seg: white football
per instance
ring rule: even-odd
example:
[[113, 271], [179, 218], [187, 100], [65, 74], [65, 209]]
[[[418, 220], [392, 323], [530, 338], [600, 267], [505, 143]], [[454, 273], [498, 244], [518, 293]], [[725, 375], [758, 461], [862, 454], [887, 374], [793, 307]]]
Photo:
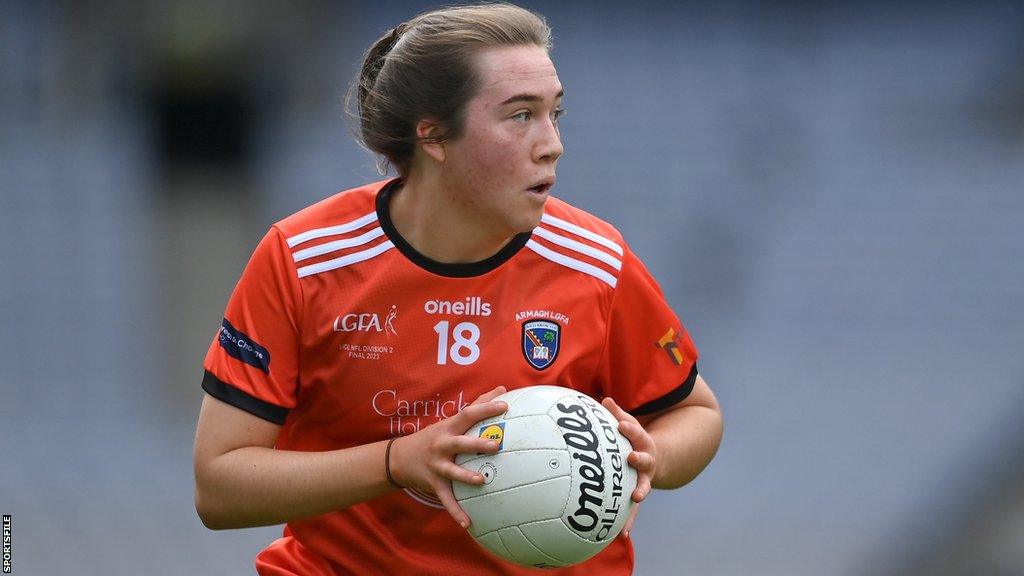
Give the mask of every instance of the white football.
[[508, 403], [508, 410], [502, 415], [480, 421], [466, 435], [494, 438], [500, 442], [500, 449], [495, 455], [461, 454], [455, 459], [458, 464], [483, 475], [486, 482], [480, 487], [453, 482], [454, 496], [472, 520], [470, 532], [477, 541], [492, 553], [517, 564], [539, 568], [556, 568], [581, 562], [600, 552], [620, 533], [633, 505], [631, 495], [636, 485], [636, 471], [625, 461], [633, 446], [619, 431], [617, 419], [596, 400], [580, 392], [557, 386], [533, 386], [511, 391], [496, 398]]

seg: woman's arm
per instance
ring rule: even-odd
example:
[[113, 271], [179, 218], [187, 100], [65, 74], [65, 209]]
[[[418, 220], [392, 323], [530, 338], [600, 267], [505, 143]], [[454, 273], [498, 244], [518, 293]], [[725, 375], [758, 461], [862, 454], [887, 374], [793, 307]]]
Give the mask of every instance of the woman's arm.
[[[619, 431], [630, 440], [633, 450], [626, 460], [638, 471], [637, 486], [632, 495], [633, 502], [642, 503], [652, 488], [673, 489], [689, 483], [709, 464], [720, 446], [723, 428], [720, 408], [714, 395], [704, 380], [698, 374], [692, 391], [688, 397], [675, 405], [655, 413], [637, 418], [627, 413], [608, 397], [602, 403], [619, 419]], [[635, 505], [623, 531], [627, 536], [634, 522], [637, 508]]]
[[[202, 404], [194, 448], [195, 506], [204, 524], [211, 529], [240, 528], [275, 524], [336, 510], [380, 496], [392, 490], [385, 473], [385, 441], [340, 450], [321, 452], [282, 451], [272, 448], [281, 427], [207, 395]], [[496, 452], [497, 446], [493, 441], [462, 435], [474, 422], [507, 411], [506, 403], [489, 401], [506, 390], [500, 387], [482, 396], [454, 417], [440, 421], [394, 443], [391, 456], [392, 472], [402, 471], [394, 477], [401, 483], [437, 493], [456, 522], [469, 526], [469, 519], [451, 494], [451, 480], [480, 485], [483, 477], [453, 464], [454, 455], [463, 452]]]
[[691, 394], [682, 402], [657, 413], [639, 417], [638, 421], [652, 437], [657, 448], [657, 460], [652, 482], [653, 488], [674, 489], [687, 484], [697, 477], [711, 461], [719, 448], [723, 431], [722, 414], [716, 398], [702, 377], [698, 374]]

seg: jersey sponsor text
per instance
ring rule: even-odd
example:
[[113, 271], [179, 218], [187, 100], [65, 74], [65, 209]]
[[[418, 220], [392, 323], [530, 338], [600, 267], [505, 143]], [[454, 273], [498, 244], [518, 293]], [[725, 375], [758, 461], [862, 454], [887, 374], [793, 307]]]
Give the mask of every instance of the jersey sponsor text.
[[440, 314], [474, 316], [491, 316], [491, 303], [483, 301], [480, 297], [473, 296], [467, 297], [462, 301], [457, 301], [453, 302], [449, 301], [429, 300], [424, 304], [424, 311], [428, 314]]
[[[470, 404], [464, 400], [464, 391], [460, 390], [455, 397], [443, 400], [440, 394], [435, 394], [434, 399], [409, 399], [401, 397], [396, 389], [383, 389], [378, 391], [372, 396], [371, 403], [372, 409], [377, 415], [388, 418], [390, 435], [415, 433], [425, 425], [421, 418], [440, 420], [452, 417]], [[434, 423], [430, 421], [426, 425]]]

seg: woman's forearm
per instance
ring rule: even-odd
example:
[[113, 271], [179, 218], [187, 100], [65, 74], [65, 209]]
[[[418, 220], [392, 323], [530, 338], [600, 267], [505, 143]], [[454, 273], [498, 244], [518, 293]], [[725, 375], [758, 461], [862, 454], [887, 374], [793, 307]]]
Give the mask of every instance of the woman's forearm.
[[718, 449], [722, 436], [722, 416], [718, 410], [704, 406], [695, 405], [680, 407], [660, 415], [645, 426], [657, 445], [657, 461], [652, 486], [661, 489], [671, 489], [680, 487], [692, 481], [711, 461]]
[[254, 446], [239, 448], [213, 458], [196, 472], [196, 506], [205, 525], [213, 529], [243, 528], [276, 524], [336, 510], [383, 495], [393, 489], [387, 481], [384, 469], [385, 441], [346, 449], [323, 452], [284, 451]]

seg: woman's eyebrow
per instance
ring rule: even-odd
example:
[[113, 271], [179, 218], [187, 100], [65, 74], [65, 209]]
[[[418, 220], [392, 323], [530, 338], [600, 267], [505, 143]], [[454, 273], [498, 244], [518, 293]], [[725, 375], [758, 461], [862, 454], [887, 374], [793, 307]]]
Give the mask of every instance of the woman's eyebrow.
[[[542, 96], [530, 93], [521, 93], [510, 97], [500, 104], [504, 105], [516, 102], [537, 102], [545, 100]], [[564, 94], [564, 90], [560, 90], [554, 99], [562, 98]]]

